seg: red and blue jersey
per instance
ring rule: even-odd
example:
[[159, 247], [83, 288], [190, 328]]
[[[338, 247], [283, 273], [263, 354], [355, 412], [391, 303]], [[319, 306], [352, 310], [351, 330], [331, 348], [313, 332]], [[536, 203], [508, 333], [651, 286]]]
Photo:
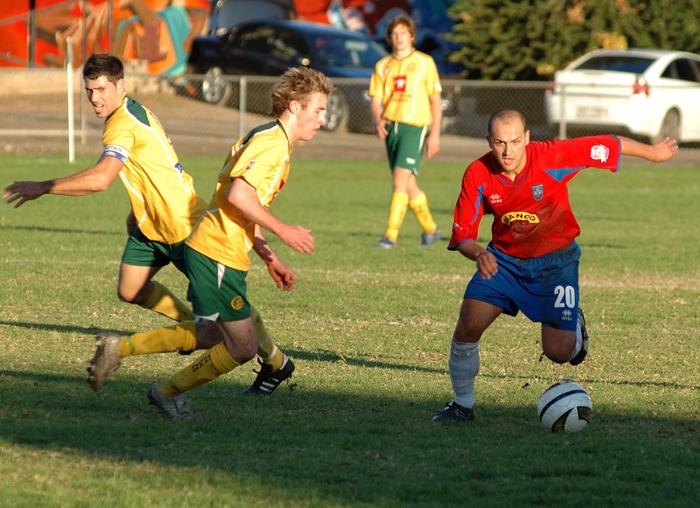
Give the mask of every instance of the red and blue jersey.
[[588, 167], [595, 167], [616, 172], [619, 167], [621, 152], [620, 140], [615, 136], [606, 135], [540, 142], [531, 142], [526, 147], [526, 165], [513, 181], [505, 176], [496, 158], [489, 152], [468, 166], [464, 174], [461, 191], [454, 210], [454, 222], [448, 250], [456, 250], [461, 243], [476, 241], [480, 222], [484, 214], [492, 214], [494, 218], [492, 226], [492, 244], [508, 255], [519, 258], [532, 258], [542, 256], [571, 244], [581, 231], [572, 211], [569, 201], [567, 183], [580, 171]]

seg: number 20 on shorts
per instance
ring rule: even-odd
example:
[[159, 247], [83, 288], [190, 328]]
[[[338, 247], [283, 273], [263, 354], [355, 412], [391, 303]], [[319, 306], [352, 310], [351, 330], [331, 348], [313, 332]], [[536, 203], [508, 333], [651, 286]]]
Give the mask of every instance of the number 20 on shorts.
[[556, 308], [575, 308], [576, 302], [576, 293], [574, 287], [570, 285], [563, 286], [559, 285], [554, 288], [555, 301], [553, 306]]

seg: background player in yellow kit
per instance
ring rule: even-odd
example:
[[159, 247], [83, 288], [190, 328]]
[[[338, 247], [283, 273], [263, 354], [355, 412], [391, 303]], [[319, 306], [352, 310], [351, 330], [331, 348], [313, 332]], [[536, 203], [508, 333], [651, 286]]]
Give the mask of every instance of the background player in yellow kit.
[[[256, 331], [247, 295], [246, 276], [250, 264], [249, 251], [252, 247], [268, 263], [268, 270], [283, 289], [291, 289], [296, 281], [294, 274], [269, 248], [261, 229], [273, 232], [288, 246], [300, 253], [311, 254], [314, 248], [314, 241], [310, 231], [300, 226], [287, 225], [267, 210], [288, 178], [293, 143], [298, 140], [309, 141], [324, 123], [327, 97], [332, 91], [332, 84], [323, 74], [308, 68], [291, 68], [283, 75], [274, 88], [272, 96], [273, 114], [278, 120], [257, 127], [235, 143], [220, 172], [214, 195], [199, 224], [185, 244], [185, 266], [190, 285], [190, 294], [194, 312], [197, 317], [195, 334], [177, 327], [163, 328], [126, 337], [105, 333], [93, 359], [93, 381], [99, 385], [120, 366], [122, 357], [129, 355], [133, 342], [167, 342], [170, 347], [184, 347], [211, 348], [190, 365], [168, 378], [152, 384], [148, 393], [148, 399], [170, 418], [187, 419], [193, 416], [185, 398], [185, 392], [222, 375], [255, 357], [257, 348]], [[294, 364], [278, 350], [274, 362], [279, 374], [275, 376], [262, 370], [251, 390], [273, 389], [290, 374]]]
[[441, 237], [441, 233], [431, 214], [426, 195], [418, 186], [417, 181], [424, 144], [427, 148], [427, 157], [432, 158], [440, 149], [440, 128], [442, 119], [441, 100], [441, 86], [436, 66], [431, 57], [415, 49], [416, 29], [412, 19], [400, 15], [391, 21], [387, 29], [387, 37], [394, 51], [377, 62], [370, 83], [369, 94], [372, 98], [371, 106], [373, 118], [379, 139], [384, 140], [392, 175], [393, 194], [391, 200], [387, 230], [376, 246], [388, 249], [395, 247], [401, 225], [408, 206], [412, 209], [424, 231], [421, 240], [423, 245], [430, 245]]

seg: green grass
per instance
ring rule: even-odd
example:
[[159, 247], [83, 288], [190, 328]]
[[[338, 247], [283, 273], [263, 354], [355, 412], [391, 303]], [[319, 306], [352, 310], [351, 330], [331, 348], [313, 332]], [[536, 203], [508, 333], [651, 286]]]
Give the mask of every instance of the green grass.
[[[115, 285], [129, 203], [119, 183], [105, 193], [77, 199], [48, 196], [15, 210], [3, 204], [0, 213], [0, 506], [319, 506], [671, 506], [684, 507], [697, 503], [700, 430], [699, 292], [700, 184], [696, 169], [669, 165], [625, 167], [619, 176], [589, 169], [570, 184], [573, 206], [582, 227], [581, 289], [592, 338], [590, 358], [577, 368], [540, 361], [539, 328], [522, 317], [501, 317], [482, 339], [482, 367], [477, 384], [478, 417], [468, 426], [437, 427], [429, 419], [451, 396], [446, 356], [463, 291], [475, 265], [440, 245], [427, 249], [418, 247], [420, 231], [413, 217], [407, 215], [398, 250], [372, 249], [385, 224], [391, 184], [384, 162], [296, 161], [289, 181], [272, 210], [285, 220], [312, 228], [318, 251], [312, 256], [297, 255], [276, 241], [276, 251], [298, 272], [298, 287], [291, 293], [278, 292], [259, 261], [249, 273], [250, 294], [280, 346], [297, 361], [293, 385], [282, 387], [271, 398], [250, 398], [241, 393], [254, 377], [250, 364], [190, 393], [191, 406], [204, 417], [194, 422], [166, 422], [146, 402], [147, 384], [190, 361], [174, 354], [128, 358], [97, 396], [84, 381], [96, 331], [136, 332], [168, 324], [165, 319], [116, 300]], [[544, 432], [536, 418], [536, 401], [546, 385], [570, 377], [586, 387], [594, 402], [594, 420], [583, 433], [559, 435]], [[420, 177], [442, 230], [449, 230], [463, 166], [431, 163]], [[16, 179], [42, 179], [69, 173], [95, 161], [85, 157], [72, 169], [60, 159], [2, 155], [1, 187]], [[196, 179], [198, 191], [208, 200], [221, 158], [185, 157], [183, 162]], [[169, 266], [158, 279], [184, 295], [185, 279]]]

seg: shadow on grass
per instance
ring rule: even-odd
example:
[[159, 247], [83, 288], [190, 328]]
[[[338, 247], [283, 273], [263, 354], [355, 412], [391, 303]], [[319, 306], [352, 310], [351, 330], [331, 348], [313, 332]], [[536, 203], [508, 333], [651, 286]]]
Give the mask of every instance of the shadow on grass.
[[[322, 500], [333, 505], [438, 506], [459, 501], [472, 490], [494, 502], [521, 499], [547, 491], [553, 478], [565, 477], [587, 491], [587, 498], [612, 499], [606, 490], [593, 496], [595, 481], [611, 485], [639, 477], [633, 484], [640, 496], [654, 500], [655, 481], [649, 481], [647, 458], [654, 457], [654, 471], [664, 471], [664, 478], [675, 478], [674, 495], [690, 502], [699, 479], [688, 478], [697, 445], [698, 422], [648, 416], [617, 414], [597, 415], [589, 429], [579, 434], [553, 436], [541, 429], [531, 406], [479, 405], [477, 420], [467, 425], [438, 426], [430, 420], [443, 401], [380, 395], [362, 389], [339, 386], [308, 390], [302, 385], [293, 391], [284, 385], [271, 397], [256, 397], [244, 394], [240, 374], [228, 376], [190, 392], [191, 405], [202, 418], [186, 422], [165, 421], [145, 400], [149, 380], [115, 375], [98, 395], [91, 392], [82, 378], [70, 375], [0, 370], [0, 439], [27, 447], [61, 452], [76, 451], [98, 459], [118, 462], [125, 471], [144, 461], [188, 469], [187, 483], [208, 480], [212, 474], [222, 474], [230, 481], [219, 482], [221, 489], [237, 496], [236, 487], [251, 477], [279, 494], [276, 502]], [[610, 453], [620, 460], [611, 468]], [[100, 472], [91, 481], [100, 483]]]
[[54, 331], [64, 333], [73, 333], [89, 335], [95, 335], [101, 332], [112, 332], [121, 335], [128, 335], [135, 332], [132, 330], [124, 330], [108, 329], [96, 327], [84, 327], [72, 325], [65, 325], [42, 323], [37, 323], [16, 321], [8, 321], [0, 320], [0, 326], [4, 325], [14, 327], [28, 329], [50, 331]]
[[[446, 375], [448, 370], [444, 369], [401, 363], [394, 363], [389, 361], [355, 357], [340, 354], [334, 351], [321, 349], [311, 350], [306, 350], [290, 348], [284, 348], [285, 353], [296, 359], [333, 363], [341, 363], [351, 366], [380, 369], [393, 369], [399, 371], [422, 372]], [[29, 329], [34, 329], [64, 333], [75, 333], [89, 335], [95, 335], [101, 332], [110, 332], [122, 335], [128, 335], [135, 332], [131, 330], [125, 330], [107, 329], [95, 327], [83, 327], [71, 325], [64, 325], [40, 323], [5, 321], [0, 319], [0, 325]], [[696, 390], [700, 390], [700, 386], [689, 384], [682, 384], [673, 382], [655, 381], [635, 381], [590, 379], [582, 378], [578, 382], [615, 385], [624, 385], [642, 387], [655, 387], [678, 388]], [[496, 379], [521, 379], [528, 382], [532, 380], [532, 376], [528, 376], [513, 374], [499, 374], [479, 373], [480, 377]]]
[[103, 230], [91, 230], [67, 228], [63, 228], [39, 226], [27, 226], [7, 225], [3, 225], [3, 229], [10, 230], [18, 230], [22, 231], [59, 233], [76, 234], [101, 235], [118, 236], [122, 236], [126, 237], [126, 232], [114, 230], [109, 231]]
[[[165, 420], [145, 402], [148, 380], [132, 377], [111, 379], [98, 395], [91, 392], [81, 378], [69, 375], [6, 370], [0, 372], [0, 398], [3, 402], [0, 420], [0, 439], [40, 450], [81, 453], [121, 463], [122, 475], [142, 462], [182, 468], [199, 468], [179, 475], [165, 472], [169, 489], [187, 487], [205, 479], [216, 483], [218, 490], [237, 496], [237, 487], [251, 479], [280, 493], [273, 504], [303, 504], [308, 497], [331, 505], [438, 506], [463, 502], [466, 491], [489, 497], [489, 504], [533, 497], [528, 504], [538, 504], [537, 492], [546, 492], [553, 478], [565, 477], [587, 491], [587, 500], [611, 500], [609, 489], [592, 489], [599, 481], [607, 485], [634, 484], [641, 495], [653, 498], [654, 484], [644, 458], [654, 456], [654, 471], [665, 471], [660, 480], [673, 482], [675, 497], [690, 500], [697, 481], [682, 477], [691, 468], [694, 443], [700, 429], [697, 422], [613, 414], [597, 415], [602, 422], [579, 434], [552, 436], [542, 429], [533, 414], [533, 406], [480, 405], [476, 422], [442, 427], [431, 422], [431, 417], [441, 406], [441, 402], [372, 394], [362, 390], [344, 391], [342, 386], [308, 390], [303, 385], [292, 392], [284, 385], [271, 397], [253, 397], [242, 393], [241, 375], [231, 375], [189, 393], [193, 408], [202, 417], [185, 423]], [[99, 489], [101, 475], [84, 472]], [[621, 460], [609, 468], [611, 452]]]
[[[442, 374], [447, 375], [447, 369], [443, 369], [403, 364], [398, 364], [385, 361], [379, 361], [368, 359], [351, 357], [327, 350], [304, 350], [289, 348], [284, 348], [285, 353], [294, 358], [315, 361], [321, 361], [333, 363], [343, 363], [347, 365], [368, 368], [391, 369]], [[657, 387], [700, 390], [700, 386], [660, 381], [635, 381], [605, 380], [586, 378], [577, 378], [578, 382], [597, 384], [624, 385], [642, 387]], [[530, 382], [534, 377], [514, 374], [493, 374], [481, 372], [479, 378], [502, 379], [519, 379]], [[444, 361], [447, 365], [447, 356]]]

